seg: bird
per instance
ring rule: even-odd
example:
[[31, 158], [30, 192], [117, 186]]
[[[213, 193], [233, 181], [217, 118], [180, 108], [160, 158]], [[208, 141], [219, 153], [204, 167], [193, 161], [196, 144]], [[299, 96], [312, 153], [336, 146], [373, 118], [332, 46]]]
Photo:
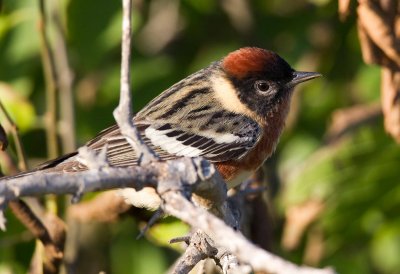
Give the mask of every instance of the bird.
[[[262, 165], [274, 152], [285, 123], [290, 107], [290, 103], [294, 88], [297, 84], [322, 76], [318, 73], [297, 71], [275, 52], [257, 47], [244, 47], [230, 53], [221, 59], [192, 74], [168, 88], [152, 100], [132, 118], [143, 140], [159, 157], [161, 161], [176, 159], [180, 157], [202, 157], [213, 163], [230, 188], [234, 187]], [[84, 145], [90, 149], [99, 152], [106, 146], [106, 158], [111, 166], [126, 167], [138, 165], [139, 157], [121, 133], [118, 126], [114, 125], [100, 132], [96, 137]], [[66, 173], [83, 171], [89, 168], [80, 161], [76, 151], [39, 165], [33, 172], [61, 172]], [[133, 196], [127, 199], [133, 204], [140, 207], [157, 207], [157, 201], [149, 202], [150, 198], [140, 191], [131, 190]]]

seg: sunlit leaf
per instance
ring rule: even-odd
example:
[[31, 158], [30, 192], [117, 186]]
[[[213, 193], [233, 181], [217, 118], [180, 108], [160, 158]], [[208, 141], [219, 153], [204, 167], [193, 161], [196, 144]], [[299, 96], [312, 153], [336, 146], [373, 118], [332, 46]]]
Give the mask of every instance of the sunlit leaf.
[[156, 224], [148, 231], [149, 235], [157, 244], [161, 245], [181, 251], [181, 246], [178, 244], [170, 244], [169, 241], [174, 238], [179, 237], [186, 236], [189, 231], [189, 227], [185, 224], [179, 221], [173, 221], [171, 222], [165, 222]]
[[33, 126], [35, 122], [36, 116], [34, 109], [31, 103], [23, 97], [9, 85], [0, 82], [0, 97], [7, 110], [9, 114], [16, 124], [21, 131], [25, 131]]

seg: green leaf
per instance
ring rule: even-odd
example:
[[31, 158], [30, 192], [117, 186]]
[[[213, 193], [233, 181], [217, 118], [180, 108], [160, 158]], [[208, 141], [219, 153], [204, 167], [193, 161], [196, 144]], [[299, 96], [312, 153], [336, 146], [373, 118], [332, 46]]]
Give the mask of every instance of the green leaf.
[[383, 273], [398, 273], [400, 266], [400, 262], [399, 258], [400, 254], [400, 221], [395, 223], [389, 223], [384, 226], [374, 235], [370, 249], [372, 259], [375, 264], [379, 270]]
[[[14, 91], [13, 87], [5, 83], [0, 82], [0, 97], [6, 109], [11, 117], [14, 121], [14, 122], [22, 132], [27, 130], [33, 127], [34, 123], [35, 123], [36, 117], [35, 111], [33, 105], [15, 90]], [[4, 117], [0, 117], [0, 122], [4, 121]]]

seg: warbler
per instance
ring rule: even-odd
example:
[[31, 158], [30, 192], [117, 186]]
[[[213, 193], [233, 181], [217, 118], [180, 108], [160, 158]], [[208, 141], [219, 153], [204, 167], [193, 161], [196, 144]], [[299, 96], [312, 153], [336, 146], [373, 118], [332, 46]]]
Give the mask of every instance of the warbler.
[[[149, 102], [144, 108], [133, 117], [133, 121], [140, 133], [143, 140], [159, 157], [162, 161], [184, 157], [204, 157], [214, 164], [231, 188], [246, 177], [245, 176], [259, 168], [274, 151], [285, 124], [294, 87], [298, 84], [322, 76], [318, 73], [295, 71], [287, 62], [274, 52], [256, 47], [245, 47], [232, 52], [220, 60], [176, 83]], [[107, 145], [107, 158], [110, 165], [121, 167], [138, 165], [138, 156], [122, 135], [116, 124], [104, 130], [85, 145], [98, 152]], [[77, 157], [76, 151], [37, 167], [36, 171], [55, 172], [78, 172], [88, 169]], [[130, 201], [136, 205], [146, 207], [146, 196], [143, 201]]]

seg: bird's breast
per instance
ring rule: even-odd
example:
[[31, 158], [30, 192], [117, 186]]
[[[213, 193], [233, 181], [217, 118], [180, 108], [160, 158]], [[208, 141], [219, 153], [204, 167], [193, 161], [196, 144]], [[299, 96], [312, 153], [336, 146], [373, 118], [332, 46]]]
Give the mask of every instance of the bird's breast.
[[259, 168], [267, 158], [269, 158], [274, 151], [284, 127], [290, 104], [290, 100], [284, 100], [278, 103], [275, 109], [268, 113], [263, 126], [263, 131], [261, 139], [258, 142], [243, 158], [239, 159], [226, 161], [215, 164], [217, 168], [223, 177], [228, 183], [228, 185], [237, 185], [247, 178], [250, 174]]
[[276, 138], [269, 138], [272, 136], [267, 136], [264, 134], [260, 141], [257, 144], [249, 153], [242, 158], [237, 160], [232, 160], [221, 162], [215, 164], [218, 170], [226, 181], [228, 182], [229, 187], [237, 185], [247, 178], [250, 174], [259, 168], [267, 158], [271, 155], [275, 148], [277, 142]]

